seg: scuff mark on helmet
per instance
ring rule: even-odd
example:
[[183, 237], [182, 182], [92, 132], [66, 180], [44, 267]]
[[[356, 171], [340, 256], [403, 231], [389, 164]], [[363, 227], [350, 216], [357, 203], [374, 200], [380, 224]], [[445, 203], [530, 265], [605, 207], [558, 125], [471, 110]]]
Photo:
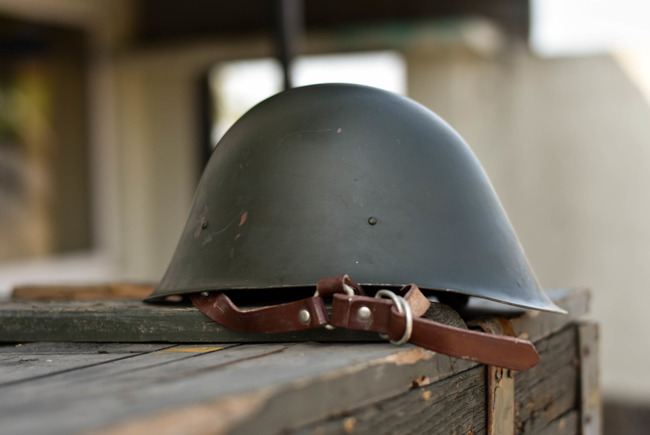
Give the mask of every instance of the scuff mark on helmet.
[[207, 221], [206, 217], [208, 212], [208, 205], [205, 205], [202, 213], [199, 217], [199, 221], [196, 229], [194, 233], [194, 239], [198, 239], [202, 230], [206, 228], [207, 228]]
[[[213, 237], [218, 235], [224, 232], [236, 222], [239, 217], [240, 219], [239, 226], [243, 225], [247, 217], [247, 212], [243, 212], [242, 216], [236, 216], [226, 225], [218, 231], [214, 231], [206, 235], [206, 236], [201, 244], [205, 245], [209, 243], [213, 240]], [[200, 234], [200, 228], [205, 228], [200, 225], [194, 235], [196, 240]], [[239, 233], [235, 238], [235, 240], [240, 237]], [[207, 212], [207, 206], [206, 209]]]
[[312, 130], [301, 130], [290, 133], [284, 136], [279, 139], [278, 143], [281, 144], [287, 139], [290, 137], [294, 136], [298, 136], [300, 138], [303, 134], [322, 133], [326, 132], [330, 132], [333, 130], [330, 128], [326, 129]]

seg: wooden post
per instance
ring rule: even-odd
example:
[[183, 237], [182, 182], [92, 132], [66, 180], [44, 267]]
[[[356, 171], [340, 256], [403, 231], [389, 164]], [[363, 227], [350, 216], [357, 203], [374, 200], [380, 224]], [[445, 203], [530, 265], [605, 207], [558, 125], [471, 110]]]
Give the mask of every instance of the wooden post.
[[601, 408], [601, 401], [599, 377], [599, 333], [598, 324], [591, 322], [585, 322], [578, 325], [578, 339], [580, 356], [581, 414], [581, 419], [582, 433], [585, 435], [598, 435], [602, 433]]

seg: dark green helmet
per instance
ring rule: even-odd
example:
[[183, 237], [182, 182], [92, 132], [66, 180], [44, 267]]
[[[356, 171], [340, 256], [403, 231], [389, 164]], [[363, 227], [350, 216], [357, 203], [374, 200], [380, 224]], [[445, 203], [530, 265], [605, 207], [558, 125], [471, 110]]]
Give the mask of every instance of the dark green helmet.
[[203, 173], [185, 229], [164, 278], [148, 300], [208, 290], [235, 291], [255, 289], [281, 293], [281, 289], [312, 287], [322, 278], [346, 273], [366, 287], [396, 287], [415, 282], [421, 289], [475, 296], [527, 308], [556, 312], [562, 311], [549, 300], [537, 281], [511, 225], [487, 177], [472, 151], [455, 131], [434, 113], [408, 98], [374, 88], [347, 84], [324, 84], [291, 89], [259, 103], [234, 124], [215, 149]]

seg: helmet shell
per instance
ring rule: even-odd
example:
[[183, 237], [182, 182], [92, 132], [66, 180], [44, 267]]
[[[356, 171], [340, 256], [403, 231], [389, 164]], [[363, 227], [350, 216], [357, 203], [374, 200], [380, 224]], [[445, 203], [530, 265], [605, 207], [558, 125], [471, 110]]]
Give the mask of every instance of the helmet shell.
[[149, 299], [208, 290], [276, 289], [312, 286], [321, 278], [346, 273], [362, 285], [395, 287], [414, 282], [423, 289], [453, 292], [539, 310], [561, 312], [542, 291], [510, 223], [486, 175], [470, 148], [450, 126], [428, 109], [408, 98], [370, 87], [346, 84], [322, 84], [288, 90], [261, 102], [239, 119], [219, 142], [204, 171], [185, 228], [164, 278]]

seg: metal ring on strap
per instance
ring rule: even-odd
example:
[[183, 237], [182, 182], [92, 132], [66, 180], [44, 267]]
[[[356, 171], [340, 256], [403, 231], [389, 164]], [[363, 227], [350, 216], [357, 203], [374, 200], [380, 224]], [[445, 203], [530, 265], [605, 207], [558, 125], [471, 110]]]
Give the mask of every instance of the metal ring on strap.
[[407, 343], [411, 336], [413, 327], [413, 319], [411, 307], [407, 301], [402, 297], [397, 295], [391, 291], [387, 290], [379, 290], [374, 297], [379, 298], [386, 297], [391, 299], [397, 308], [398, 313], [405, 315], [406, 320], [405, 330], [403, 336], [398, 340], [393, 340], [389, 338], [387, 334], [380, 334], [381, 338], [388, 339], [391, 344], [400, 345]]

